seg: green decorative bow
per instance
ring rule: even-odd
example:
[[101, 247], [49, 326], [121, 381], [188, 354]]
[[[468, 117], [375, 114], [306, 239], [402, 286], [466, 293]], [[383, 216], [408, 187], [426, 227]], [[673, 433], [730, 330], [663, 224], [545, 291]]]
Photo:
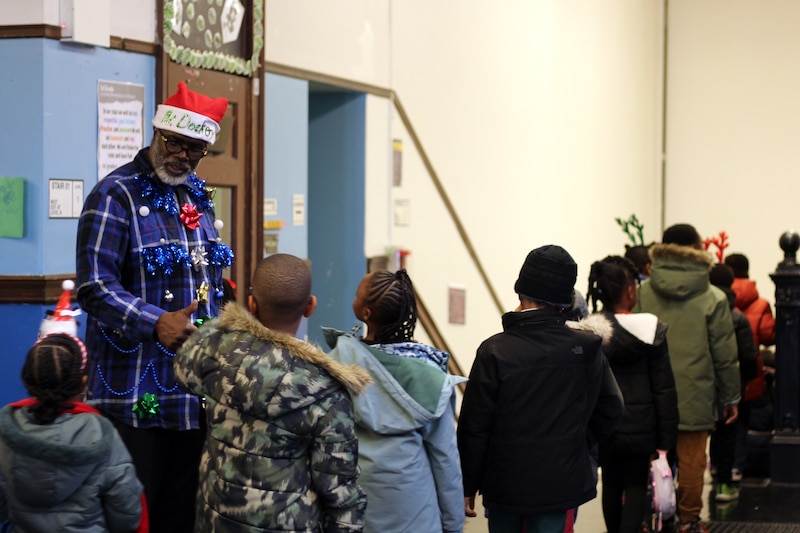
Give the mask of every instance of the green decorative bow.
[[199, 328], [201, 326], [210, 322], [215, 318], [213, 317], [205, 316], [197, 318], [194, 322], [194, 325]]
[[157, 414], [160, 409], [160, 406], [154, 393], [145, 393], [132, 408], [132, 411], [138, 415], [142, 420], [148, 420]]

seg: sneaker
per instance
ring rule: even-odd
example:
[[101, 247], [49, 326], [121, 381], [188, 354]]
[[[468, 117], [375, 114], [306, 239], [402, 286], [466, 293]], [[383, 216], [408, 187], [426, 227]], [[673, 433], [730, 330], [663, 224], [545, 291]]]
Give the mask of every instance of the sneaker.
[[742, 471], [736, 468], [732, 469], [731, 477], [733, 482], [739, 482], [742, 480], [743, 476]]
[[677, 532], [686, 533], [711, 533], [707, 525], [699, 520], [688, 523], [678, 523], [676, 530]]
[[731, 501], [739, 498], [739, 493], [738, 489], [734, 486], [726, 483], [722, 483], [717, 487], [715, 497], [716, 501], [727, 502]]
[[712, 511], [712, 518], [716, 521], [729, 521], [733, 516], [738, 504], [737, 500], [727, 502], [717, 502], [715, 506], [709, 511]]

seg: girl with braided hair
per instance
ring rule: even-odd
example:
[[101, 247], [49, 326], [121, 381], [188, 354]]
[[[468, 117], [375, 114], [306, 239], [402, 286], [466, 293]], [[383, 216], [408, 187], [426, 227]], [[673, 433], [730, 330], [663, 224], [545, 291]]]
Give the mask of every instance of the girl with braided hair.
[[87, 376], [87, 355], [85, 345], [77, 338], [65, 332], [44, 336], [28, 352], [21, 374], [23, 383], [31, 397], [8, 405], [0, 410], [0, 521], [9, 521], [19, 531], [102, 532], [120, 532], [147, 531], [146, 511], [143, 507], [143, 493], [128, 451], [111, 423], [93, 408], [81, 401], [86, 390]]
[[588, 296], [594, 313], [599, 301], [602, 305], [602, 314], [614, 325], [611, 342], [602, 347], [623, 395], [625, 407], [622, 421], [614, 434], [600, 443], [600, 464], [602, 468], [602, 506], [608, 533], [630, 533], [642, 531], [642, 523], [648, 509], [647, 489], [651, 457], [657, 452], [671, 450], [674, 446], [677, 434], [678, 415], [676, 390], [669, 359], [666, 338], [666, 325], [649, 313], [630, 313], [637, 301], [639, 273], [631, 261], [620, 256], [610, 256], [592, 264], [590, 271]]
[[387, 271], [377, 271], [364, 277], [358, 289], [353, 305], [355, 316], [366, 324], [367, 328], [363, 341], [389, 353], [406, 357], [421, 359], [447, 373], [449, 354], [427, 345], [415, 342], [413, 336], [417, 319], [417, 305], [413, 285], [405, 269], [401, 269], [394, 273]]
[[379, 271], [366, 274], [359, 284], [353, 304], [354, 316], [367, 326], [363, 338], [330, 329], [324, 329], [327, 342], [332, 348], [331, 357], [344, 363], [360, 365], [370, 373], [373, 383], [361, 395], [352, 395], [359, 446], [360, 485], [368, 496], [364, 529], [365, 533], [393, 531], [462, 532], [464, 525], [463, 487], [455, 430], [455, 385], [466, 380], [446, 373], [449, 354], [413, 340], [417, 317], [417, 304], [412, 283], [406, 271]]

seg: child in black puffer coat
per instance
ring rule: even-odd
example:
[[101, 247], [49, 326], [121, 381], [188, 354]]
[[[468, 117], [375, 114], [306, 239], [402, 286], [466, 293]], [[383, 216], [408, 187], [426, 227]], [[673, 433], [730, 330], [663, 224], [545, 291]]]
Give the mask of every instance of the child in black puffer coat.
[[677, 399], [673, 375], [668, 355], [665, 324], [649, 313], [630, 313], [637, 301], [638, 272], [632, 262], [620, 256], [609, 256], [591, 266], [588, 295], [593, 311], [597, 313], [597, 301], [602, 302], [602, 314], [612, 323], [614, 330], [611, 340], [603, 349], [624, 397], [625, 409], [622, 422], [615, 433], [600, 445], [600, 463], [602, 470], [602, 506], [608, 533], [629, 533], [641, 531], [642, 523], [648, 508], [647, 491], [651, 459], [657, 451], [667, 451], [674, 447], [677, 433], [678, 418]]

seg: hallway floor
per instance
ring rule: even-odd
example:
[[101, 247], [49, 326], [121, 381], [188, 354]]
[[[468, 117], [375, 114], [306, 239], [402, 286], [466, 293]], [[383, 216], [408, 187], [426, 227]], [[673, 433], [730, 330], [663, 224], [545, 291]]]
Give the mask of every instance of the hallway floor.
[[[704, 489], [704, 506], [701, 518], [709, 524], [712, 533], [800, 533], [800, 485], [771, 484], [769, 479], [745, 478], [740, 484], [740, 498], [724, 505], [715, 501], [710, 477], [707, 473]], [[599, 497], [580, 507], [575, 527], [575, 533], [606, 533]], [[478, 518], [468, 519], [463, 533], [488, 533], [488, 526], [481, 507]], [[603, 488], [598, 486], [598, 495]]]

